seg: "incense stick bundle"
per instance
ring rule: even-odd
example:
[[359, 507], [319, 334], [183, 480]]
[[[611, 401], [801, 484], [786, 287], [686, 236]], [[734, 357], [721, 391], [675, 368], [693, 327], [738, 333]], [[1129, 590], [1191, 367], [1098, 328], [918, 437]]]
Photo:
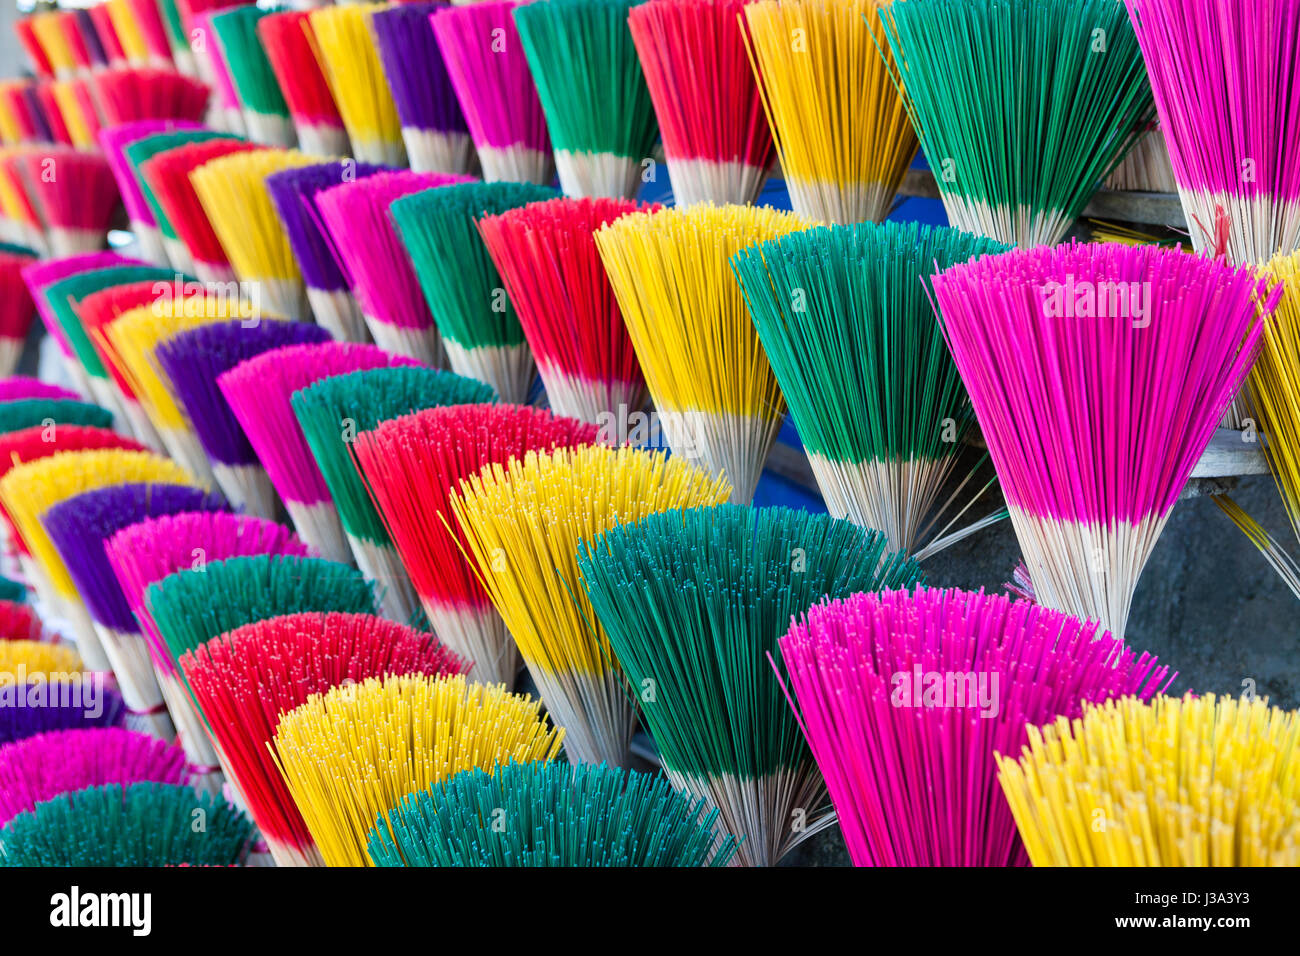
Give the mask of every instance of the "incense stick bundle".
[[1236, 264], [1259, 263], [1300, 249], [1300, 82], [1300, 47], [1293, 40], [1300, 28], [1300, 7], [1289, 0], [1267, 0], [1227, 6], [1208, 1], [1129, 0], [1128, 6], [1146, 67], [1173, 168], [1173, 175], [1196, 250], [1226, 256]]
[[284, 231], [272, 205], [264, 181], [272, 172], [317, 163], [317, 159], [293, 151], [258, 150], [233, 154], [212, 160], [191, 172], [190, 179], [210, 222], [229, 258], [235, 273], [242, 282], [258, 283], [264, 300], [273, 311], [289, 319], [304, 319], [310, 314], [301, 274]]
[[[0, 833], [7, 852], [0, 859], [0, 866], [71, 866], [130, 867], [176, 865], [234, 865], [244, 861], [254, 831], [246, 815], [218, 798], [197, 794], [189, 787], [143, 781], [127, 786], [109, 784], [60, 795], [11, 820]], [[68, 833], [78, 833], [78, 840], [67, 840]], [[195, 827], [195, 820], [203, 820], [203, 827]]]
[[886, 0], [764, 0], [744, 6], [746, 46], [794, 210], [809, 219], [841, 224], [883, 220], [890, 211], [899, 186], [915, 154], [918, 141], [906, 108], [891, 74], [895, 64], [886, 46], [881, 18]]
[[178, 571], [203, 569], [208, 563], [245, 555], [273, 555], [308, 556], [308, 547], [286, 527], [264, 519], [222, 512], [194, 511], [152, 518], [119, 530], [105, 542], [105, 552], [150, 651], [156, 676], [192, 772], [212, 785], [220, 782], [218, 758], [204, 723], [146, 603], [147, 588]]
[[[132, 439], [108, 428], [61, 424], [51, 427], [43, 418], [42, 423], [28, 428], [3, 432], [0, 436], [0, 478], [20, 464], [50, 456], [59, 452], [115, 448], [145, 452], [145, 447]], [[11, 518], [0, 501], [0, 532], [7, 552], [14, 552], [28, 582], [42, 595], [52, 594], [52, 588], [44, 579], [22, 535], [14, 526]]]
[[442, 365], [442, 348], [432, 314], [420, 293], [420, 286], [389, 215], [389, 207], [399, 198], [428, 189], [469, 181], [465, 176], [405, 171], [379, 172], [318, 191], [313, 200], [352, 289], [372, 338], [381, 347], [431, 365]]
[[181, 406], [209, 460], [216, 482], [235, 507], [263, 518], [275, 518], [282, 512], [280, 499], [258, 456], [216, 381], [224, 372], [257, 355], [286, 346], [329, 342], [329, 333], [323, 328], [300, 322], [261, 321], [251, 325], [243, 320], [203, 325], [176, 333], [157, 344], [153, 351], [154, 358], [171, 387], [176, 405]]
[[1045, 722], [1078, 718], [1081, 706], [1132, 693], [1144, 699], [1165, 689], [1175, 676], [1146, 653], [1139, 655], [1097, 628], [1058, 612], [994, 595], [953, 590], [923, 589], [860, 595], [819, 603], [798, 618], [780, 644], [802, 730], [825, 778], [855, 866], [1026, 866], [1029, 860], [997, 781], [997, 754], [1014, 752]]
[[430, 15], [447, 4], [416, 2], [376, 10], [371, 14], [370, 22], [380, 60], [401, 121], [402, 135], [411, 169], [420, 172], [469, 173], [476, 159], [467, 126], [430, 22]]
[[[38, 379], [25, 376], [9, 375], [0, 380], [0, 402], [7, 402], [20, 399], [31, 398], [78, 400], [80, 396], [74, 391], [55, 384], [42, 381]], [[30, 295], [24, 285], [24, 293], [31, 302]]]
[[[310, 696], [305, 704], [282, 716], [275, 733], [273, 758], [327, 866], [373, 866], [366, 849], [369, 832], [377, 824], [383, 827], [400, 799], [473, 767], [488, 770], [508, 762], [548, 761], [558, 756], [565, 731], [548, 726], [538, 701], [508, 693], [503, 687], [467, 683], [463, 676], [432, 677], [412, 674], [373, 678]], [[360, 743], [369, 739], [382, 741], [381, 749]]]
[[146, 483], [122, 483], [71, 497], [48, 509], [40, 519], [88, 610], [90, 619], [113, 669], [129, 711], [138, 728], [168, 741], [176, 735], [157, 678], [148, 646], [107, 556], [105, 543], [115, 532], [154, 516], [184, 512], [225, 510], [225, 499], [196, 487], [180, 484]]
[[941, 500], [940, 493], [953, 475], [975, 417], [934, 315], [928, 279], [934, 270], [1008, 248], [988, 239], [948, 229], [893, 223], [818, 228], [772, 240], [736, 253], [731, 262], [760, 340], [793, 416], [819, 488], [832, 515], [884, 532], [892, 548], [913, 555], [945, 528], [937, 526], [957, 495]]
[[277, 12], [262, 16], [256, 26], [257, 34], [292, 120], [298, 143], [304, 152], [326, 156], [343, 156], [351, 154], [351, 146], [332, 93], [311, 46], [309, 12], [301, 10]]
[[291, 394], [321, 379], [353, 371], [397, 365], [411, 365], [417, 363], [370, 345], [328, 342], [317, 345], [285, 346], [248, 359], [217, 377], [219, 387], [285, 505], [299, 534], [325, 558], [349, 564], [353, 558], [333, 499], [292, 409]]
[[125, 148], [128, 144], [158, 133], [176, 129], [198, 129], [198, 124], [172, 120], [145, 120], [101, 129], [98, 136], [100, 146], [112, 172], [128, 216], [129, 228], [139, 243], [141, 256], [153, 265], [167, 265], [169, 261], [158, 224], [125, 153]]
[[[1123, 6], [1110, 0], [976, 0], [940, 0], [936, 2], [891, 4], [881, 8], [896, 81], [904, 88], [908, 108], [953, 226], [1025, 248], [1060, 242], [1095, 191], [1143, 133], [1155, 113], [1136, 37]], [[984, 55], [971, 56], [971, 37], [983, 37]], [[1008, 85], [1008, 74], [1024, 80]]]
[[[106, 686], [102, 674], [75, 674], [54, 683], [41, 679], [24, 684], [10, 684], [6, 695], [12, 695], [0, 709], [0, 745], [26, 739], [36, 734], [70, 729], [118, 727], [121, 723], [124, 710], [121, 698], [116, 690]], [[15, 704], [19, 695], [24, 702], [22, 706]]]
[[141, 120], [182, 120], [194, 122], [201, 121], [207, 108], [210, 94], [208, 85], [171, 70], [131, 68], [98, 72], [91, 81], [91, 87], [105, 127], [110, 127]]
[[659, 511], [722, 503], [731, 491], [724, 477], [713, 477], [676, 456], [633, 449], [587, 446], [541, 453], [532, 451], [503, 465], [495, 463], [463, 481], [450, 503], [482, 575], [482, 583], [507, 626], [552, 716], [567, 732], [566, 750], [571, 762], [602, 762], [627, 767], [629, 742], [635, 723], [635, 705], [627, 680], [610, 647], [606, 630], [595, 618], [591, 601], [581, 586], [576, 558], [579, 545], [620, 522], [632, 522]]
[[112, 413], [101, 406], [75, 400], [61, 399], [16, 399], [0, 403], [0, 433], [11, 433], [42, 426], [50, 437], [62, 426], [85, 426], [108, 430], [112, 423]]
[[553, 181], [555, 170], [545, 115], [511, 14], [516, 5], [512, 0], [488, 0], [470, 5], [439, 9], [429, 17], [453, 88], [464, 115], [486, 181], [528, 182], [546, 185]]
[[638, 193], [659, 133], [654, 108], [631, 33], [626, 27], [633, 0], [539, 0], [517, 6], [512, 13], [547, 120], [561, 187], [566, 196], [578, 198], [592, 196], [631, 198]]
[[178, 68], [189, 75], [195, 75], [212, 85], [219, 70], [220, 50], [209, 26], [210, 16], [217, 11], [241, 4], [247, 0], [158, 0]]
[[386, 167], [345, 161], [294, 168], [271, 174], [264, 181], [303, 276], [308, 300], [317, 323], [329, 331], [339, 341], [368, 342], [370, 338], [361, 309], [352, 295], [330, 235], [316, 204], [316, 195], [332, 187], [382, 172]]
[[87, 37], [93, 36], [98, 45], [98, 51], [91, 51], [96, 54], [100, 65], [115, 68], [122, 68], [129, 65], [124, 51], [109, 13], [106, 3], [102, 3], [85, 11], [85, 19], [91, 25]]
[[246, 131], [254, 142], [276, 147], [291, 148], [297, 145], [297, 137], [286, 101], [259, 34], [258, 24], [270, 12], [251, 5], [232, 7], [214, 16], [210, 22], [239, 97]]
[[139, 398], [131, 383], [112, 373], [89, 333], [89, 328], [81, 319], [81, 302], [90, 295], [125, 283], [148, 282], [167, 287], [175, 277], [171, 271], [154, 266], [114, 265], [106, 268], [85, 271], [50, 284], [43, 292], [50, 309], [83, 372], [91, 394], [97, 402], [113, 411], [123, 427], [136, 437], [150, 435], [148, 430], [137, 431], [133, 423], [142, 417]]
[[161, 243], [165, 251], [167, 260], [176, 271], [194, 273], [194, 263], [185, 245], [179, 238], [175, 228], [148, 183], [139, 172], [143, 164], [159, 154], [190, 143], [218, 140], [231, 141], [229, 134], [201, 128], [168, 130], [134, 140], [123, 147], [133, 177], [158, 227]]
[[737, 855], [746, 866], [772, 866], [799, 843], [833, 823], [824, 781], [773, 676], [769, 660], [792, 617], [823, 597], [910, 586], [925, 581], [919, 565], [899, 552], [887, 552], [885, 536], [827, 516], [781, 508], [763, 509], [726, 505], [657, 514], [618, 525], [578, 545], [577, 568], [592, 608], [632, 686], [640, 690], [641, 711], [657, 743], [665, 772], [675, 788], [719, 812], [720, 828], [744, 838]]
[[[441, 866], [502, 867], [506, 866], [667, 867], [727, 866], [736, 853], [736, 838], [714, 832], [717, 810], [707, 811], [699, 801], [675, 793], [664, 778], [610, 767], [553, 763], [504, 764], [490, 773], [480, 769], [461, 772], [440, 785], [405, 797], [390, 813], [390, 826], [372, 829], [366, 850], [377, 866]], [[492, 813], [498, 808], [504, 811], [505, 828], [494, 827]]]
[[631, 7], [627, 20], [662, 133], [667, 166], [676, 205], [683, 206], [705, 201], [745, 205], [757, 201], [776, 151], [745, 46], [743, 8], [746, 0], [654, 0]]
[[425, 633], [370, 615], [306, 613], [253, 622], [214, 639], [180, 657], [180, 664], [217, 741], [236, 786], [249, 802], [251, 814], [279, 866], [324, 866], [324, 861], [275, 763], [271, 748], [281, 716], [292, 712], [312, 697], [339, 686], [392, 675], [422, 675], [433, 678], [463, 672], [465, 663]]
[[33, 810], [36, 805], [61, 794], [110, 783], [125, 784], [147, 781], [178, 785], [186, 784], [188, 776], [183, 754], [179, 749], [148, 735], [117, 728], [63, 730], [37, 734], [0, 748], [0, 827], [19, 814]]
[[523, 183], [467, 183], [417, 192], [393, 202], [389, 208], [397, 232], [409, 256], [453, 371], [490, 384], [505, 403], [527, 402], [535, 375], [534, 361], [498, 273], [477, 229], [478, 220], [528, 203], [555, 198], [553, 189]]
[[1043, 728], [1031, 727], [1020, 754], [999, 755], [1000, 781], [1035, 866], [1300, 866], [1300, 776], [1294, 773], [1300, 729], [1296, 712], [1269, 706], [1267, 700], [1220, 698], [1210, 694], [1199, 698], [1158, 697], [1146, 704], [1132, 697], [1084, 707], [1081, 719], [1062, 718]]
[[34, 17], [30, 16], [17, 19], [13, 23], [14, 31], [28, 58], [35, 75], [39, 77], [50, 77], [54, 75], [53, 65], [40, 42], [35, 30]]
[[156, 360], [156, 350], [163, 340], [182, 331], [204, 325], [236, 319], [249, 323], [262, 321], [247, 302], [204, 296], [197, 298], [163, 298], [123, 314], [105, 329], [101, 341], [102, 348], [132, 387], [155, 430], [173, 458], [182, 464], [193, 474], [207, 482], [215, 481], [215, 473], [190, 420], [179, 405], [172, 382], [162, 373]]
[[112, 265], [145, 264], [137, 260], [132, 260], [110, 252], [97, 252], [36, 262], [24, 268], [22, 275], [47, 333], [56, 340], [64, 360], [64, 367], [79, 392], [84, 396], [90, 396], [90, 390], [80, 363], [76, 361], [72, 348], [52, 311], [50, 303], [43, 292], [49, 285], [75, 274]]
[[1000, 482], [1038, 601], [1083, 619], [1096, 620], [1122, 640], [1135, 585], [1176, 500], [1252, 362], [1263, 325], [1257, 318], [1256, 296], [1267, 286], [1251, 272], [1175, 250], [1074, 243], [1060, 247], [1018, 251], [952, 266], [932, 279], [949, 346], [969, 393]]
[[35, 317], [35, 307], [30, 293], [22, 277], [22, 270], [37, 260], [34, 254], [0, 251], [0, 378], [7, 378], [16, 371], [27, 336]]
[[56, 78], [63, 79], [73, 77], [81, 66], [78, 55], [79, 51], [72, 47], [68, 34], [63, 27], [63, 19], [69, 15], [68, 11], [53, 10], [33, 15], [27, 21], [30, 27], [32, 36], [42, 49], [46, 62], [49, 63]]
[[213, 139], [183, 145], [167, 150], [140, 164], [139, 174], [164, 212], [178, 239], [185, 247], [193, 274], [203, 283], [235, 283], [236, 277], [229, 258], [209, 220], [189, 174], [213, 159], [256, 149], [255, 144], [229, 139]]
[[478, 228], [488, 252], [501, 277], [546, 390], [548, 402], [557, 413], [597, 423], [641, 410], [646, 398], [644, 379], [592, 234], [603, 225], [633, 211], [655, 209], [620, 199], [556, 199], [533, 203], [479, 219]]
[[354, 372], [323, 379], [291, 394], [291, 406], [339, 513], [340, 519], [357, 566], [380, 585], [381, 610], [392, 620], [404, 623], [413, 621], [420, 610], [418, 596], [353, 459], [352, 448], [358, 434], [372, 430], [383, 422], [428, 408], [492, 402], [496, 398], [489, 385], [451, 373], [420, 367], [393, 367]]
[[474, 663], [474, 679], [512, 687], [521, 664], [518, 650], [482, 584], [482, 570], [472, 560], [465, 532], [453, 517], [449, 502], [462, 481], [493, 464], [502, 465], [527, 453], [596, 443], [596, 428], [543, 410], [514, 405], [465, 404], [428, 410], [382, 422], [372, 431], [358, 431], [352, 450], [356, 466], [408, 574], [433, 629], [448, 646]]
[[107, 232], [120, 202], [111, 170], [100, 154], [60, 148], [46, 148], [22, 154], [16, 160], [32, 202], [40, 217], [51, 255], [55, 258], [99, 250], [105, 247]]
[[64, 678], [83, 674], [83, 661], [79, 654], [69, 646], [28, 640], [0, 640], [0, 675], [5, 676], [7, 686], [17, 683], [26, 683], [29, 678], [55, 682]]
[[368, 20], [372, 12], [383, 8], [378, 4], [360, 4], [319, 9], [310, 12], [309, 19], [317, 60], [326, 77], [351, 142], [353, 155], [357, 160], [399, 166], [406, 166], [406, 156], [397, 108], [387, 85]]
[[76, 495], [113, 484], [132, 481], [190, 484], [193, 479], [178, 465], [154, 453], [117, 449], [61, 452], [13, 467], [0, 480], [0, 500], [30, 551], [41, 574], [29, 578], [36, 587], [45, 607], [61, 609], [72, 625], [78, 649], [92, 671], [106, 671], [111, 665], [75, 584], [42, 523], [41, 516], [53, 506]]
[[728, 264], [734, 254], [757, 243], [806, 228], [808, 224], [796, 215], [765, 207], [713, 206], [705, 204], [684, 210], [670, 209], [625, 215], [596, 231], [595, 238], [631, 337], [665, 436], [673, 452], [728, 478], [736, 504], [750, 502], [769, 450], [784, 417], [784, 401]]

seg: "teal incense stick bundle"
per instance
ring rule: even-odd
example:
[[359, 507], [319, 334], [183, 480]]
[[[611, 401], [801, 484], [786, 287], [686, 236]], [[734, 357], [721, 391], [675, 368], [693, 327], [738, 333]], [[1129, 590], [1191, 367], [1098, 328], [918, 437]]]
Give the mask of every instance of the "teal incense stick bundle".
[[925, 580], [915, 561], [888, 549], [883, 535], [825, 515], [787, 509], [723, 505], [712, 508], [666, 511], [612, 527], [579, 545], [577, 567], [593, 610], [640, 703], [641, 712], [659, 748], [664, 770], [674, 787], [719, 810], [721, 827], [743, 839], [738, 858], [744, 865], [773, 865], [803, 840], [833, 823], [826, 787], [772, 667], [791, 618], [825, 598], [912, 586]]
[[628, 13], [636, 4], [627, 0], [542, 0], [516, 6], [513, 16], [547, 120], [562, 191], [571, 198], [596, 197], [634, 198], [645, 173], [654, 170], [651, 155], [659, 133], [653, 105], [628, 23]]
[[210, 22], [235, 86], [249, 138], [255, 142], [276, 147], [291, 148], [297, 145], [297, 137], [288, 106], [258, 31], [258, 23], [271, 12], [252, 5], [234, 7], [213, 16]]
[[1063, 238], [1096, 189], [1142, 135], [1156, 112], [1139, 45], [1123, 4], [1108, 0], [910, 0], [885, 6], [881, 11], [888, 43], [896, 62], [895, 71], [952, 226], [1023, 247], [1055, 244]]
[[975, 416], [933, 310], [929, 277], [937, 269], [1009, 248], [992, 240], [951, 229], [890, 222], [816, 228], [783, 236], [738, 252], [730, 263], [790, 411], [830, 514], [884, 532], [892, 549], [923, 557], [944, 527], [935, 527], [973, 479], [973, 471], [945, 501], [939, 497], [957, 465]]
[[420, 610], [420, 601], [353, 457], [353, 443], [357, 435], [377, 427], [381, 422], [437, 406], [489, 403], [496, 399], [491, 386], [453, 373], [420, 367], [392, 367], [371, 369], [327, 378], [291, 394], [291, 406], [340, 515], [342, 526], [359, 568], [381, 586], [381, 604], [384, 615], [397, 622], [411, 622]]
[[[736, 838], [716, 832], [717, 810], [706, 810], [701, 801], [675, 793], [664, 778], [590, 763], [574, 767], [560, 762], [511, 763], [489, 772], [479, 769], [466, 770], [435, 787], [407, 795], [392, 813], [388, 825], [377, 824], [368, 837], [368, 854], [377, 866], [548, 867], [688, 867], [728, 865], [736, 853]], [[502, 817], [497, 808], [505, 812], [506, 827], [493, 824]]]
[[534, 361], [516, 314], [505, 292], [505, 285], [478, 231], [479, 220], [526, 204], [556, 198], [554, 189], [521, 183], [466, 183], [425, 190], [400, 198], [388, 208], [412, 263], [424, 296], [442, 338], [451, 370], [491, 385], [503, 402], [518, 404], [527, 401], [535, 375]]

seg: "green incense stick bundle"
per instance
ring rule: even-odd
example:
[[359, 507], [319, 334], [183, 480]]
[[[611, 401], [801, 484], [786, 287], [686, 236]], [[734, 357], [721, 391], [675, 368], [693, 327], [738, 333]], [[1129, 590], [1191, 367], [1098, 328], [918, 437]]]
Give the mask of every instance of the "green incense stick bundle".
[[1009, 248], [992, 240], [950, 229], [892, 222], [812, 229], [771, 240], [737, 253], [731, 263], [760, 338], [791, 411], [830, 514], [884, 532], [892, 549], [917, 554], [966, 482], [945, 502], [938, 497], [958, 461], [975, 416], [931, 305], [929, 275], [952, 264]]
[[297, 136], [286, 101], [257, 30], [259, 20], [273, 12], [249, 5], [235, 7], [212, 17], [211, 26], [220, 45], [238, 97], [249, 137], [252, 141], [271, 146], [291, 148], [297, 145]]
[[1139, 46], [1124, 5], [1113, 0], [920, 0], [890, 4], [881, 11], [896, 64], [896, 73], [952, 226], [1020, 246], [1053, 245], [1063, 238], [1096, 189], [1143, 134], [1154, 115], [1152, 95]]
[[825, 515], [787, 509], [724, 505], [652, 514], [636, 522], [617, 525], [579, 546], [577, 566], [594, 612], [639, 699], [641, 711], [657, 743], [665, 771], [675, 787], [718, 809], [722, 827], [744, 839], [738, 857], [746, 865], [773, 865], [802, 840], [834, 822], [824, 784], [773, 669], [778, 639], [788, 630], [791, 618], [825, 598], [922, 584], [925, 576], [915, 562], [898, 552], [888, 553], [883, 535]]
[[526, 402], [535, 376], [535, 366], [516, 313], [506, 294], [504, 284], [478, 231], [478, 220], [525, 204], [556, 198], [555, 190], [530, 183], [463, 183], [429, 189], [400, 198], [390, 205], [390, 213], [413, 264], [424, 296], [442, 337], [452, 371], [492, 385], [503, 402], [518, 404]]
[[547, 121], [562, 191], [571, 198], [596, 197], [634, 198], [638, 190], [658, 136], [658, 125], [647, 85], [627, 21], [630, 10], [637, 4], [626, 0], [543, 0], [516, 6], [513, 15]]
[[352, 444], [357, 434], [376, 428], [381, 422], [428, 408], [449, 405], [492, 403], [496, 396], [491, 386], [453, 373], [415, 366], [370, 369], [327, 378], [292, 394], [291, 405], [339, 513], [340, 519], [359, 568], [381, 586], [381, 603], [386, 617], [404, 623], [413, 622], [420, 610], [420, 601], [353, 459]]

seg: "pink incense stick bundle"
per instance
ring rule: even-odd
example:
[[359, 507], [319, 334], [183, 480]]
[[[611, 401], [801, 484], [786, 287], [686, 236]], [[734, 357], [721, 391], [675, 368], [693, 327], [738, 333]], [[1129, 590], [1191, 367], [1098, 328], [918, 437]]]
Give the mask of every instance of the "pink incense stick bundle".
[[118, 531], [104, 543], [107, 558], [149, 646], [155, 672], [187, 758], [197, 774], [214, 774], [218, 765], [217, 756], [182, 677], [148, 609], [145, 596], [149, 586], [178, 571], [202, 568], [208, 563], [239, 556], [265, 554], [311, 557], [310, 549], [289, 528], [267, 519], [221, 512], [195, 511], [154, 517]]
[[546, 388], [549, 404], [557, 413], [597, 424], [605, 412], [625, 416], [642, 408], [646, 395], [643, 375], [593, 236], [595, 230], [629, 212], [653, 211], [659, 207], [622, 199], [590, 198], [536, 202], [478, 221], [483, 241], [502, 278]]
[[[1177, 498], [1252, 364], [1262, 327], [1257, 306], [1268, 284], [1248, 270], [1176, 250], [1074, 243], [988, 256], [952, 267], [934, 277], [934, 289], [949, 344], [988, 446], [1039, 603], [1100, 623], [1118, 637], [1123, 637], [1135, 585]], [[1280, 289], [1265, 304], [1266, 313], [1274, 308]]]
[[981, 592], [921, 588], [854, 595], [812, 607], [779, 642], [804, 734], [824, 776], [853, 862], [857, 866], [1028, 866], [1028, 857], [998, 782], [994, 752], [1017, 755], [1027, 740], [1027, 727], [1079, 716], [1083, 704], [1132, 694], [1144, 699], [1164, 690], [1174, 678], [1148, 654], [1139, 655], [1105, 632], [1059, 612]]
[[486, 181], [528, 182], [546, 185], [554, 179], [554, 164], [547, 123], [511, 12], [517, 4], [508, 0], [439, 9], [430, 18], [448, 73], [474, 142]]
[[429, 634], [368, 614], [308, 612], [256, 621], [212, 639], [180, 657], [179, 662], [221, 750], [223, 761], [280, 866], [324, 866], [321, 855], [283, 779], [272, 745], [280, 716], [305, 703], [310, 695], [323, 693], [346, 682], [360, 683], [369, 678], [403, 674], [452, 675], [468, 671], [468, 665]]
[[9, 376], [0, 381], [0, 402], [14, 401], [26, 398], [44, 398], [78, 400], [81, 396], [73, 390], [34, 378], [23, 376]]
[[292, 393], [324, 378], [366, 369], [421, 363], [386, 351], [374, 345], [330, 342], [313, 345], [296, 345], [272, 350], [245, 361], [220, 375], [217, 382], [288, 511], [301, 537], [325, 558], [348, 565], [353, 563], [352, 553], [328, 487], [297, 420], [290, 401]]
[[181, 785], [187, 783], [189, 775], [181, 748], [143, 733], [115, 727], [96, 727], [40, 733], [0, 747], [0, 827], [17, 815], [33, 809], [37, 804], [61, 794], [109, 783], [128, 784], [144, 781]]
[[43, 223], [52, 257], [59, 257], [97, 251], [105, 247], [108, 230], [119, 205], [119, 195], [110, 167], [101, 154], [56, 147], [27, 152], [18, 157], [18, 165], [30, 197]]
[[681, 206], [703, 201], [745, 205], [754, 202], [763, 188], [775, 152], [769, 126], [744, 42], [741, 10], [747, 0], [656, 0], [633, 7], [627, 19], [659, 121], [675, 204]]
[[130, 228], [140, 244], [142, 257], [152, 264], [166, 266], [169, 262], [158, 225], [133, 168], [125, 154], [125, 146], [155, 134], [183, 129], [199, 129], [201, 124], [179, 120], [142, 120], [115, 126], [105, 127], [98, 133], [98, 140], [111, 169], [126, 209]]
[[409, 258], [389, 216], [389, 207], [395, 199], [431, 188], [472, 181], [472, 176], [394, 171], [366, 176], [317, 192], [315, 202], [376, 345], [433, 366], [443, 365], [443, 351], [438, 331]]
[[1262, 263], [1300, 248], [1300, 41], [1300, 0], [1126, 0], [1148, 72], [1173, 171], [1195, 249], [1227, 255], [1234, 264]]

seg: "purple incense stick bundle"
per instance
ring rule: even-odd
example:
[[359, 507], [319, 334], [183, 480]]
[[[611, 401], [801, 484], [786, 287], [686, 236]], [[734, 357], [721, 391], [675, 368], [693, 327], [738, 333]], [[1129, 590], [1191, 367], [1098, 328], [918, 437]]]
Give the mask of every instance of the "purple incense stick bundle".
[[[116, 727], [121, 725], [125, 710], [121, 696], [118, 691], [105, 685], [103, 674], [81, 674], [74, 680], [61, 683], [40, 682], [18, 685], [6, 685], [12, 689], [0, 694], [0, 745], [25, 739], [36, 734], [67, 729]], [[39, 703], [33, 703], [40, 694]]]
[[367, 369], [420, 363], [372, 345], [332, 342], [279, 348], [248, 359], [218, 377], [217, 382], [285, 505], [300, 536], [328, 560], [352, 565], [352, 553], [330, 492], [290, 404], [292, 393], [324, 378]]
[[[1122, 640], [1135, 585], [1177, 498], [1252, 364], [1262, 326], [1257, 305], [1268, 284], [1249, 271], [1177, 250], [1073, 243], [1011, 252], [953, 266], [933, 278], [933, 285], [948, 341], [988, 445], [1039, 603], [1100, 623]], [[1276, 291], [1265, 305], [1270, 312], [1278, 298]]]
[[315, 203], [315, 195], [323, 190], [385, 171], [387, 167], [348, 160], [282, 170], [267, 177], [265, 183], [273, 205], [284, 227], [290, 246], [302, 272], [308, 299], [317, 323], [329, 330], [335, 339], [342, 341], [366, 342], [370, 339], [360, 308], [353, 297]]
[[251, 357], [289, 345], [312, 344], [330, 341], [330, 332], [319, 326], [299, 322], [261, 321], [251, 327], [240, 320], [201, 326], [180, 332], [157, 345], [155, 359], [173, 385], [177, 400], [183, 407], [211, 464], [216, 481], [228, 498], [242, 510], [261, 517], [275, 518], [281, 510], [279, 498], [257, 455], [216, 382], [219, 375]]
[[855, 595], [813, 606], [779, 642], [806, 739], [825, 778], [853, 863], [859, 866], [1028, 866], [1028, 857], [999, 784], [994, 753], [1018, 754], [1027, 740], [1027, 727], [1079, 716], [1083, 704], [1132, 694], [1144, 699], [1164, 690], [1175, 677], [1148, 654], [1138, 655], [1108, 634], [1060, 612], [979, 592], [922, 588]]
[[433, 366], [443, 365], [443, 351], [438, 331], [409, 258], [389, 216], [389, 207], [395, 199], [431, 188], [472, 181], [468, 176], [399, 171], [379, 173], [319, 191], [314, 199], [374, 341], [383, 348]]
[[105, 541], [119, 530], [156, 515], [193, 511], [222, 511], [227, 507], [223, 498], [194, 486], [153, 483], [127, 483], [97, 489], [64, 500], [44, 513], [42, 522], [87, 607], [96, 632], [102, 642], [131, 715], [156, 736], [170, 739], [173, 729], [155, 673], [149, 649], [106, 554]]
[[1300, 41], [1300, 0], [1126, 0], [1149, 75], [1176, 182], [1196, 250], [1228, 255], [1235, 264], [1262, 263], [1300, 248]]
[[401, 120], [403, 137], [411, 169], [420, 172], [465, 173], [471, 170], [474, 153], [466, 122], [429, 20], [432, 14], [448, 5], [440, 2], [405, 3], [375, 12], [370, 19], [381, 62]]
[[189, 762], [196, 772], [216, 774], [218, 757], [174, 661], [149, 612], [144, 595], [150, 585], [178, 571], [204, 567], [208, 563], [239, 556], [263, 554], [311, 557], [311, 550], [286, 526], [258, 517], [211, 511], [192, 511], [151, 518], [117, 531], [105, 544], [108, 559], [150, 649], [155, 672]]
[[547, 124], [512, 14], [517, 4], [508, 0], [441, 9], [430, 16], [438, 45], [472, 137], [486, 181], [530, 182], [548, 186], [554, 178], [554, 164]]
[[156, 219], [144, 196], [140, 182], [124, 151], [126, 145], [156, 134], [176, 130], [201, 128], [201, 124], [182, 120], [168, 119], [164, 120], [141, 120], [101, 129], [98, 134], [98, 140], [120, 192], [127, 214], [131, 230], [139, 242], [142, 255], [149, 263], [166, 267], [169, 262]]
[[149, 735], [119, 728], [96, 728], [64, 730], [37, 734], [0, 748], [0, 828], [17, 814], [33, 809], [36, 804], [61, 794], [107, 783], [127, 784], [145, 781], [182, 785], [188, 782], [189, 773], [181, 749]]

